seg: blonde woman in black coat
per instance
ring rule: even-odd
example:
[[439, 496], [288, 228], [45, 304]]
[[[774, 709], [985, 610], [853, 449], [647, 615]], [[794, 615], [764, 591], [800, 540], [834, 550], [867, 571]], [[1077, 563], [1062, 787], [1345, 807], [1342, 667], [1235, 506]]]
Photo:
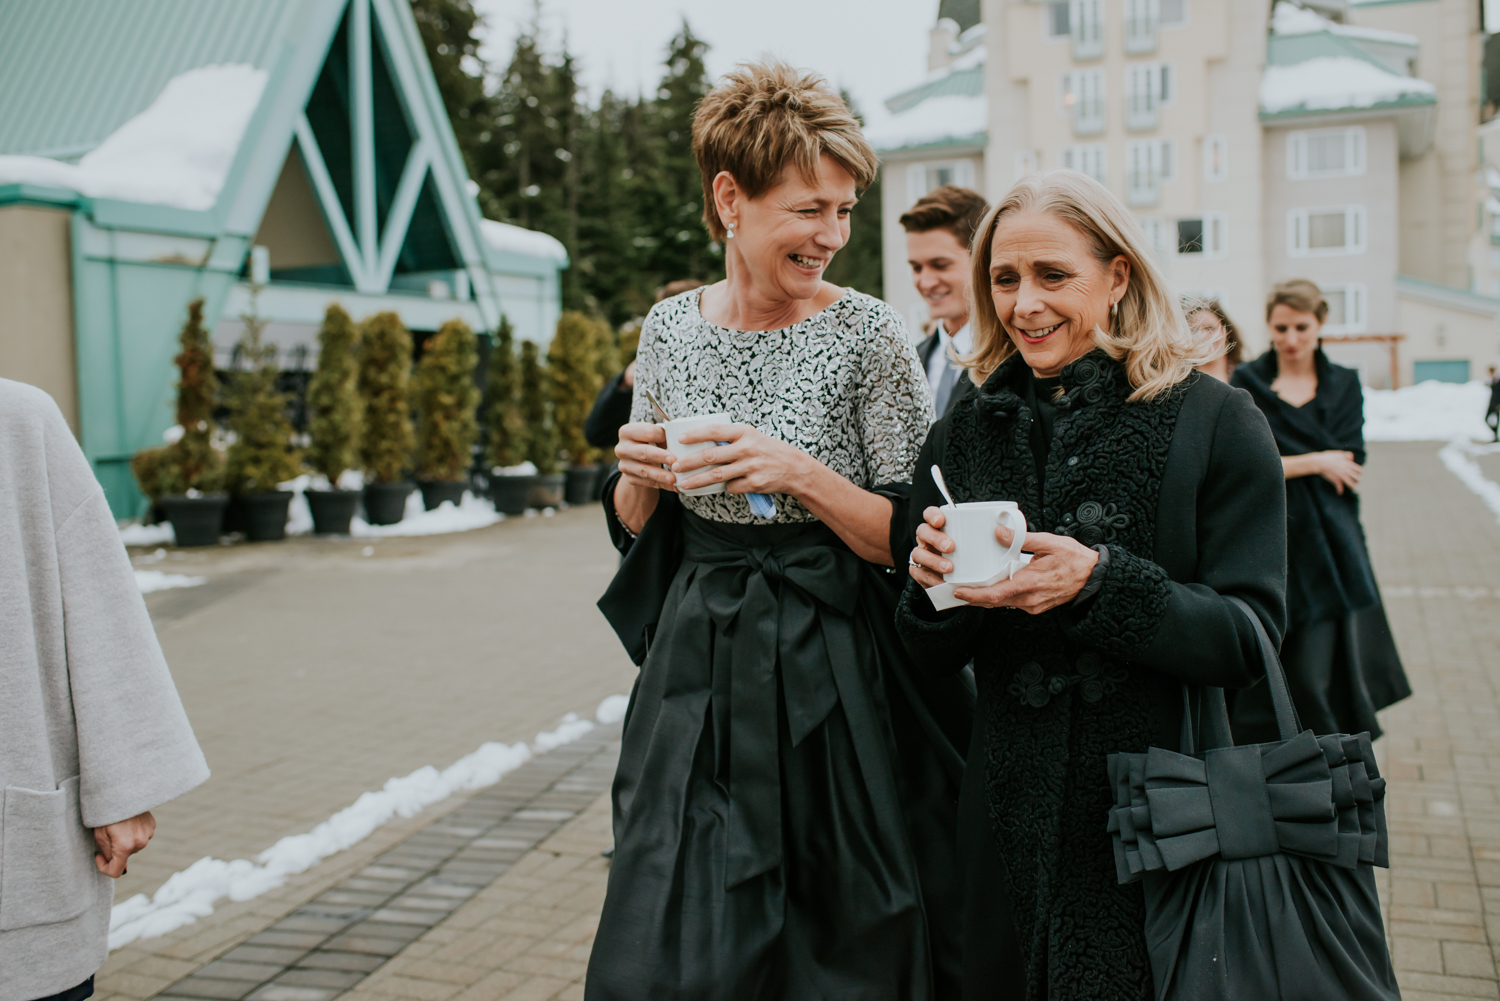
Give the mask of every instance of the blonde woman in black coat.
[[[911, 510], [921, 513], [897, 624], [914, 662], [932, 673], [957, 672], [972, 658], [980, 697], [960, 803], [960, 860], [966, 897], [963, 907], [964, 998], [1135, 1000], [1151, 996], [1141, 885], [1119, 886], [1106, 822], [1114, 797], [1106, 777], [1106, 754], [1179, 744], [1183, 682], [1249, 687], [1260, 674], [1252, 626], [1225, 596], [1246, 600], [1274, 638], [1285, 624], [1285, 510], [1278, 452], [1264, 418], [1246, 393], [1193, 370], [1205, 358], [1129, 212], [1102, 186], [1079, 172], [1057, 171], [1017, 183], [985, 220], [974, 246], [975, 348], [967, 363], [978, 391], [933, 427], [917, 463]], [[1023, 548], [1034, 560], [1007, 582], [954, 592], [970, 606], [938, 613], [923, 590], [941, 582], [953, 550], [929, 469], [939, 464], [956, 501], [1009, 500], [1019, 504], [1029, 529]]]

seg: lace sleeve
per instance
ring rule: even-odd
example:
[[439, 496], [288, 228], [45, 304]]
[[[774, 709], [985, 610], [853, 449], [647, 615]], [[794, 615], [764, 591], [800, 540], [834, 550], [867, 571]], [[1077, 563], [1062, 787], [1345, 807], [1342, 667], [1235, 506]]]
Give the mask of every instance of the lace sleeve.
[[882, 302], [866, 318], [870, 328], [861, 367], [861, 390], [860, 427], [869, 481], [866, 486], [890, 482], [909, 482], [917, 456], [935, 417], [922, 366], [899, 313]]
[[656, 422], [657, 418], [653, 408], [643, 392], [643, 387], [649, 388], [660, 400], [664, 394], [660, 379], [660, 345], [662, 324], [659, 309], [653, 308], [643, 323], [637, 348], [634, 390], [630, 415], [631, 422]]

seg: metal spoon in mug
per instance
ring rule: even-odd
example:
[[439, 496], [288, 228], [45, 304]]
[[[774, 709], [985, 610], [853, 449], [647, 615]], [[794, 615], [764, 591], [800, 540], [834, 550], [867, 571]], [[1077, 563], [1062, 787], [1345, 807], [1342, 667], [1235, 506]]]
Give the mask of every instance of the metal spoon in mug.
[[948, 506], [957, 507], [947, 487], [939, 466], [935, 463], [931, 468], [931, 474], [936, 486], [946, 501]]
[[[756, 516], [767, 519], [775, 517], [777, 512], [774, 501], [769, 495], [753, 493], [747, 495], [747, 501], [752, 511]], [[664, 421], [672, 420], [654, 395], [648, 388], [641, 386], [642, 391]], [[718, 442], [719, 445], [725, 445], [729, 442]]]
[[643, 386], [642, 391], [649, 401], [659, 414], [663, 421], [670, 421], [671, 419], [651, 391], [647, 388]]

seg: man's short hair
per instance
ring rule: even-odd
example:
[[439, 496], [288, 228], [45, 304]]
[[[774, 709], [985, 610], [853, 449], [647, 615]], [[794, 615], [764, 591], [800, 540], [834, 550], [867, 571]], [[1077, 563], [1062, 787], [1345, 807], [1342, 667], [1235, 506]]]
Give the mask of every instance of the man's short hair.
[[908, 233], [920, 233], [943, 229], [951, 232], [963, 247], [970, 248], [975, 233], [990, 207], [978, 192], [949, 183], [935, 189], [917, 201], [898, 221]]

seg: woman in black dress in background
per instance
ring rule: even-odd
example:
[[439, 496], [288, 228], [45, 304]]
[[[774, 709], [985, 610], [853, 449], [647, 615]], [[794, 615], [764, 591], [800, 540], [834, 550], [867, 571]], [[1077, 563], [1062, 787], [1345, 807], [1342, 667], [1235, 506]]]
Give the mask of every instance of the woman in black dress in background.
[[[1375, 712], [1411, 694], [1384, 612], [1360, 523], [1358, 490], [1364, 459], [1362, 391], [1355, 371], [1332, 364], [1321, 349], [1318, 336], [1329, 309], [1315, 283], [1298, 279], [1278, 285], [1268, 299], [1267, 319], [1274, 348], [1234, 372], [1231, 384], [1248, 390], [1266, 417], [1275, 436], [1286, 479], [1288, 551], [1287, 599], [1289, 627], [1280, 652], [1301, 724], [1318, 734], [1370, 732], [1374, 738], [1382, 734]], [[1232, 720], [1237, 744], [1278, 739], [1265, 685], [1237, 694]]]

